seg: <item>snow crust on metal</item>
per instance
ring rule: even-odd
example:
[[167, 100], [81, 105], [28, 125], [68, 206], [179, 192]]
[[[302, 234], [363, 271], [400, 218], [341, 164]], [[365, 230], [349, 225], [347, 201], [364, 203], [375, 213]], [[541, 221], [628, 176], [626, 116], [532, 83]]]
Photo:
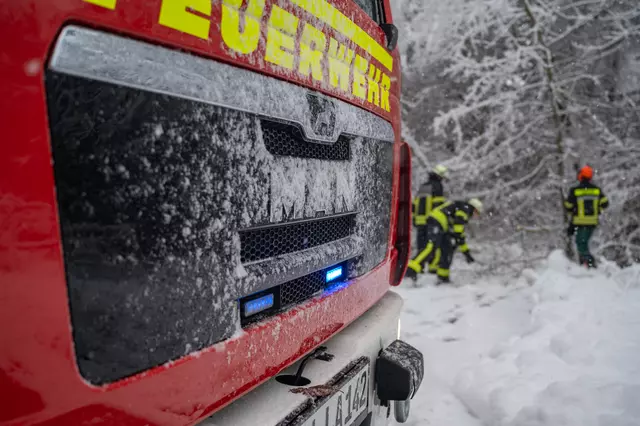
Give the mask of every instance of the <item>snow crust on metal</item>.
[[[69, 74], [185, 98], [299, 124], [307, 138], [328, 143], [335, 143], [342, 133], [394, 143], [394, 133], [391, 124], [374, 114], [335, 98], [329, 98], [296, 85], [264, 75], [174, 50], [99, 31], [73, 26], [64, 29], [56, 44], [49, 69]], [[312, 125], [312, 116], [307, 99], [308, 94], [324, 98], [333, 103], [336, 109], [336, 121], [331, 137], [316, 133]]]
[[[190, 102], [195, 98], [157, 90], [156, 81], [190, 87], [182, 89], [200, 95], [208, 93], [225, 94], [231, 80], [256, 85], [236, 74], [242, 70], [184, 54], [122, 38], [88, 30], [67, 28], [57, 47], [46, 83], [51, 90], [60, 90], [70, 102], [52, 103], [51, 114], [65, 117], [66, 127], [53, 139], [55, 166], [65, 170], [64, 161], [80, 162], [87, 171], [104, 191], [79, 190], [83, 183], [72, 180], [65, 186], [58, 180], [58, 196], [69, 211], [85, 211], [88, 223], [61, 221], [68, 259], [78, 259], [87, 253], [84, 235], [96, 211], [115, 211], [99, 228], [116, 231], [127, 247], [135, 248], [146, 242], [152, 245], [154, 256], [150, 263], [134, 249], [98, 257], [95, 282], [88, 279], [86, 262], [76, 271], [67, 267], [69, 286], [81, 296], [72, 310], [78, 323], [90, 323], [87, 319], [108, 318], [108, 330], [117, 330], [106, 361], [105, 351], [89, 350], [86, 365], [99, 371], [87, 378], [94, 384], [113, 381], [114, 360], [126, 356], [137, 360], [125, 373], [129, 374], [195, 352], [232, 336], [240, 327], [237, 299], [357, 256], [357, 276], [363, 275], [382, 262], [387, 254], [393, 171], [393, 144], [382, 140], [376, 124], [385, 120], [346, 104], [345, 108], [366, 116], [345, 119], [345, 123], [374, 138], [351, 136], [351, 161], [328, 161], [311, 158], [292, 158], [270, 154], [264, 141], [260, 116], [204, 102]], [[291, 254], [243, 265], [239, 232], [250, 227], [319, 217], [319, 213], [326, 215], [357, 213], [355, 235]], [[273, 86], [282, 96], [262, 92], [242, 95], [248, 104], [263, 96], [269, 97], [275, 112], [282, 103], [292, 108], [292, 98], [300, 110], [308, 109], [307, 90], [278, 80]], [[146, 324], [168, 324], [168, 328], [154, 330], [154, 339], [123, 335], [126, 330], [144, 330]], [[98, 347], [106, 342], [92, 330], [75, 334]], [[134, 233], [131, 227], [140, 222], [156, 223], [154, 232]], [[123, 116], [136, 122], [128, 133], [114, 136], [110, 129], [123, 130]], [[107, 270], [129, 272], [111, 283], [104, 280]], [[120, 46], [119, 56], [108, 59], [104, 44]], [[198, 63], [198, 72], [186, 72], [180, 61]], [[74, 130], [86, 125], [89, 116], [93, 133], [79, 133]], [[177, 321], [185, 312], [189, 312], [191, 323]], [[96, 151], [84, 157], [79, 156], [88, 146]], [[228, 73], [222, 77], [214, 72], [219, 65]], [[129, 82], [148, 78], [140, 88]], [[92, 44], [83, 44], [82, 34], [86, 34]], [[126, 63], [139, 64], [140, 68], [126, 68]], [[248, 73], [248, 77], [263, 79], [259, 74]], [[210, 86], [208, 78], [217, 81], [219, 86]], [[136, 102], [145, 102], [148, 114]], [[165, 54], [166, 65], [157, 63]], [[371, 119], [374, 127], [362, 125]]]

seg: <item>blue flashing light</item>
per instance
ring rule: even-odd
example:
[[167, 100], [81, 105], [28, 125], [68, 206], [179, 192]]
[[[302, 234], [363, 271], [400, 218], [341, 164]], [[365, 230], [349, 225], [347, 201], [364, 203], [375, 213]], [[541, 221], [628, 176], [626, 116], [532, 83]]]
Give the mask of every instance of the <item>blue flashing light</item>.
[[338, 267], [331, 269], [326, 272], [326, 283], [328, 283], [342, 277], [343, 273], [343, 268], [342, 266], [338, 266]]
[[268, 309], [274, 306], [274, 294], [269, 294], [259, 298], [248, 301], [244, 303], [244, 316], [247, 317], [251, 316]]

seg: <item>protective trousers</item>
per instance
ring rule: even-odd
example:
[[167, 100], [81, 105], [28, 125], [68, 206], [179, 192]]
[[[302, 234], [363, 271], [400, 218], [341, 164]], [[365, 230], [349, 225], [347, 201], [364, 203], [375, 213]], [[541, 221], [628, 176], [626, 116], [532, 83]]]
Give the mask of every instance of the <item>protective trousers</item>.
[[416, 248], [417, 246], [418, 253], [424, 249], [427, 246], [428, 242], [428, 229], [426, 225], [420, 225], [422, 226], [417, 226], [415, 227], [416, 231]]
[[595, 229], [595, 226], [576, 226], [576, 245], [579, 257], [579, 264], [585, 264], [585, 263], [589, 266], [594, 266], [594, 259], [590, 252], [589, 247], [589, 242]]
[[412, 269], [416, 274], [422, 273], [427, 265], [430, 272], [436, 272], [438, 276], [444, 278], [449, 276], [449, 269], [453, 255], [453, 248], [450, 235], [436, 219], [428, 218], [426, 228], [427, 228], [426, 243], [420, 250], [416, 257], [409, 262], [408, 267]]
[[451, 265], [453, 260], [454, 254], [457, 248], [457, 244], [454, 235], [450, 233], [446, 233], [443, 243], [441, 246], [441, 254], [439, 259], [437, 272], [438, 276], [443, 277], [449, 277]]

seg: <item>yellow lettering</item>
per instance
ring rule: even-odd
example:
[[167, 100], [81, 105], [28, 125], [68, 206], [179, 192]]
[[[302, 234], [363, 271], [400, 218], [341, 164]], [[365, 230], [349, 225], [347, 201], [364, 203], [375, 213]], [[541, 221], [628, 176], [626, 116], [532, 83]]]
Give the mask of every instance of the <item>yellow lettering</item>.
[[84, 0], [85, 2], [93, 4], [102, 7], [112, 10], [114, 10], [116, 6], [116, 0]]
[[311, 73], [314, 80], [323, 81], [323, 72], [321, 63], [326, 45], [326, 37], [322, 32], [311, 25], [306, 23], [301, 36], [300, 47], [299, 72], [307, 77]]
[[344, 92], [349, 92], [350, 67], [354, 54], [353, 50], [348, 48], [344, 45], [338, 43], [335, 39], [331, 38], [330, 41], [328, 54], [329, 72], [329, 76], [330, 84], [334, 87], [340, 87]]
[[357, 98], [365, 99], [367, 93], [367, 89], [366, 85], [367, 83], [366, 74], [368, 66], [368, 61], [364, 58], [357, 54], [356, 54], [353, 71], [353, 77], [352, 92]]
[[390, 71], [393, 71], [393, 57], [386, 49], [378, 43], [365, 31], [359, 27], [351, 20], [341, 12], [327, 0], [291, 0], [292, 3], [305, 10], [352, 41], [371, 55]]
[[291, 52], [295, 47], [295, 42], [294, 37], [297, 31], [298, 21], [297, 17], [279, 7], [274, 5], [271, 12], [268, 29], [265, 60], [291, 70], [293, 70], [294, 56]]
[[338, 30], [342, 34], [350, 40], [354, 41], [354, 35], [356, 34], [358, 27], [355, 23], [344, 15], [339, 11], [329, 4], [327, 3], [328, 8], [322, 11], [324, 16], [327, 20], [330, 26]]
[[[240, 11], [244, 0], [223, 0], [222, 8], [221, 27], [221, 35], [226, 45], [231, 49], [244, 54], [249, 54], [256, 50], [260, 39], [260, 24], [264, 10], [265, 0], [247, 0], [248, 4], [244, 13]], [[243, 19], [241, 24], [241, 17]]]
[[160, 24], [203, 39], [208, 39], [210, 27], [210, 20], [187, 11], [187, 8], [191, 9], [205, 15], [210, 16], [212, 9], [211, 0], [163, 0], [161, 7], [159, 19]]
[[380, 107], [385, 110], [389, 112], [391, 110], [390, 106], [389, 97], [389, 93], [391, 85], [390, 79], [388, 75], [383, 73], [382, 76], [382, 80], [380, 85], [381, 91], [381, 96]]
[[372, 63], [369, 68], [368, 85], [368, 94], [367, 98], [368, 102], [380, 107], [380, 89], [379, 84], [381, 76], [380, 69], [377, 69]]

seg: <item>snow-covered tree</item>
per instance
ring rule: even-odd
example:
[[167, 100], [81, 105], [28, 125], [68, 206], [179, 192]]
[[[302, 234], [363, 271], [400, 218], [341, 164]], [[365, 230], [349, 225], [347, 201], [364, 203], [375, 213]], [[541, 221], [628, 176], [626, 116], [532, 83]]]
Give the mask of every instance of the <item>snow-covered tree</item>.
[[574, 163], [588, 162], [598, 169], [599, 182], [611, 196], [612, 208], [599, 239], [604, 252], [623, 262], [637, 258], [640, 218], [636, 186], [640, 177], [639, 161], [625, 161], [625, 156], [637, 156], [638, 131], [628, 126], [638, 113], [629, 96], [620, 94], [621, 71], [639, 28], [640, 5], [631, 0], [483, 0], [451, 2], [449, 10], [465, 10], [462, 18], [444, 20], [455, 25], [444, 39], [429, 45], [435, 52], [420, 55], [421, 40], [436, 39], [430, 29], [422, 33], [414, 31], [424, 19], [418, 11], [409, 25], [412, 30], [401, 33], [413, 39], [404, 40], [406, 60], [403, 107], [409, 136], [415, 139], [414, 148], [425, 163], [445, 160], [454, 171], [452, 182], [454, 194], [482, 196], [490, 208], [491, 216], [481, 235], [494, 239], [504, 238], [518, 229], [537, 229], [548, 246], [560, 246], [566, 225], [562, 205], [564, 190], [575, 181]]

